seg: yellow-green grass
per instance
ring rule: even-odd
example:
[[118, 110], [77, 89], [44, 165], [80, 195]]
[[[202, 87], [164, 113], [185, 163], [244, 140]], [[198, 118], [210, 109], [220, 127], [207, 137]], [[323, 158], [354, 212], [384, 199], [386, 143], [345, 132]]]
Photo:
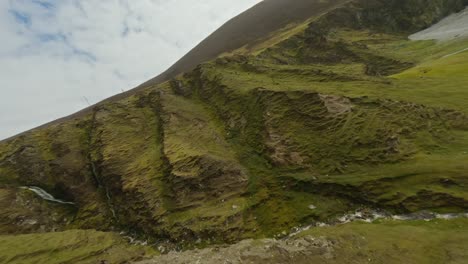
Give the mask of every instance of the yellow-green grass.
[[88, 264], [101, 263], [128, 263], [128, 261], [141, 259], [145, 256], [153, 256], [156, 252], [150, 248], [128, 244], [125, 239], [114, 233], [107, 233], [90, 230], [71, 230], [63, 232], [19, 235], [0, 235], [0, 263], [35, 264], [76, 263]]
[[416, 221], [403, 222], [399, 221], [382, 221], [375, 223], [354, 222], [349, 224], [311, 229], [297, 235], [301, 237], [308, 235], [316, 237], [323, 237], [333, 241], [333, 258], [325, 261], [324, 263], [402, 263], [413, 264], [440, 263], [465, 264], [468, 258], [468, 219], [461, 218], [450, 220]]
[[[416, 66], [401, 73], [387, 77], [372, 77], [364, 75], [364, 66], [358, 63], [354, 64], [338, 64], [334, 65], [324, 64], [302, 65], [274, 65], [253, 59], [253, 63], [260, 71], [249, 71], [238, 65], [221, 66], [213, 64], [207, 64], [204, 69], [205, 73], [210, 76], [219, 76], [224, 84], [240, 91], [247, 91], [259, 87], [281, 91], [304, 90], [355, 97], [367, 96], [373, 98], [383, 98], [457, 110], [468, 112], [468, 51], [457, 53], [456, 52], [468, 47], [468, 40], [462, 40], [445, 43], [438, 43], [430, 41], [417, 41], [399, 40], [384, 44], [371, 46], [370, 50], [398, 59], [403, 59], [417, 63]], [[317, 70], [322, 71], [317, 74]]]

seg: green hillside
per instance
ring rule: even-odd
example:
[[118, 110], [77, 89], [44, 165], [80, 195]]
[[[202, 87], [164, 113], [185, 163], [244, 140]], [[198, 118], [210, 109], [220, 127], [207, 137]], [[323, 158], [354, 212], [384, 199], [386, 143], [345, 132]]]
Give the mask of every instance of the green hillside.
[[[10, 241], [0, 247], [0, 263], [38, 263], [35, 259], [16, 261], [10, 248], [27, 234], [32, 240], [53, 239], [53, 243], [61, 244], [60, 233], [33, 234], [47, 232], [79, 232], [79, 237], [105, 236], [110, 248], [121, 247], [123, 242], [113, 242], [115, 234], [78, 230], [93, 229], [109, 232], [126, 232], [151, 245], [174, 249], [186, 249], [224, 243], [234, 243], [244, 239], [273, 237], [298, 226], [328, 221], [362, 208], [383, 210], [391, 214], [406, 214], [424, 211], [439, 213], [468, 213], [468, 51], [458, 52], [468, 47], [468, 39], [457, 39], [445, 42], [408, 40], [408, 36], [435, 23], [449, 14], [462, 10], [468, 2], [460, 0], [408, 1], [356, 0], [342, 3], [329, 11], [289, 25], [253, 43], [201, 64], [194, 69], [160, 84], [152, 84], [122, 98], [101, 103], [82, 115], [33, 130], [0, 143], [0, 235], [0, 240]], [[415, 233], [418, 238], [407, 246], [422, 258], [414, 263], [441, 263], [422, 256], [426, 249], [440, 247], [438, 234], [445, 239], [456, 233], [461, 243], [453, 252], [463, 252], [458, 247], [467, 247], [468, 231], [468, 223], [459, 219], [443, 221], [444, 230], [433, 234], [429, 231], [438, 223], [401, 224], [390, 222], [313, 229], [308, 235], [331, 237], [343, 245], [334, 259], [341, 262], [356, 252], [346, 237], [363, 233], [371, 239], [387, 237], [376, 245], [361, 245], [385, 263], [381, 252], [398, 243], [406, 231]], [[63, 252], [66, 262], [89, 254], [108, 252], [109, 248], [103, 244], [83, 246], [83, 251]], [[44, 200], [22, 186], [38, 186], [56, 198], [75, 204], [62, 204]], [[140, 256], [152, 250], [140, 247], [134, 254]], [[72, 240], [56, 247], [68, 248], [67, 243], [82, 245]], [[452, 251], [453, 241], [442, 246]], [[125, 261], [134, 255], [114, 261]], [[428, 241], [421, 238], [430, 233]]]

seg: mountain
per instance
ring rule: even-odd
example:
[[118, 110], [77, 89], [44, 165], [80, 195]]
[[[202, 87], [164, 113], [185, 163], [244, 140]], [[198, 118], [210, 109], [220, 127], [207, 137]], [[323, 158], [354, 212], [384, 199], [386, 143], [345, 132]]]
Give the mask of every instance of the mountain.
[[297, 0], [288, 1], [280, 0], [265, 0], [233, 19], [209, 36], [185, 56], [177, 62], [165, 72], [159, 76], [143, 84], [142, 86], [161, 82], [177, 75], [191, 70], [201, 63], [214, 59], [223, 53], [229, 52], [244, 47], [252, 46], [265, 40], [274, 32], [279, 30], [293, 23], [301, 23], [313, 16], [317, 16], [326, 12], [336, 6], [345, 2], [344, 0], [317, 1]]
[[144, 261], [151, 263], [195, 263], [197, 258], [210, 264], [229, 259], [243, 263], [310, 263], [311, 259], [325, 263], [361, 263], [374, 260], [381, 263], [462, 263], [467, 257], [468, 229], [468, 115], [468, 40], [463, 34], [439, 41], [416, 37], [448, 24], [458, 29], [467, 12], [445, 18], [463, 10], [468, 4], [467, 0], [353, 0], [349, 1], [299, 0], [266, 0], [221, 27], [163, 74], [130, 91], [111, 98], [78, 113], [0, 142], [0, 235], [0, 262], [13, 263], [64, 263], [94, 263], [105, 260], [111, 263], [123, 263], [175, 250], [185, 250]]

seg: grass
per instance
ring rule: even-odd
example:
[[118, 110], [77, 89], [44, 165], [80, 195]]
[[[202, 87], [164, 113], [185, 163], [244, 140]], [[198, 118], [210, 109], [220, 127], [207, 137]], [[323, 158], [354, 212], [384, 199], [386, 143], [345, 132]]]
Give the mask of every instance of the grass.
[[[285, 140], [289, 141], [291, 149], [309, 148], [306, 152], [312, 160], [321, 159], [326, 162], [314, 168], [299, 172], [286, 172], [295, 177], [310, 179], [324, 174], [323, 168], [343, 167], [338, 163], [344, 158], [348, 163], [340, 174], [330, 173], [325, 177], [319, 177], [320, 182], [356, 186], [374, 194], [373, 202], [395, 206], [407, 199], [417, 199], [422, 192], [432, 192], [466, 200], [467, 196], [465, 189], [466, 181], [465, 167], [466, 155], [466, 122], [460, 114], [451, 121], [452, 117], [442, 118], [439, 124], [434, 123], [434, 117], [447, 109], [452, 109], [467, 113], [468, 83], [466, 72], [468, 60], [465, 53], [444, 57], [465, 47], [468, 42], [463, 40], [440, 43], [429, 41], [407, 41], [400, 36], [343, 30], [336, 32], [333, 38], [350, 44], [358, 43], [367, 45], [369, 51], [392, 59], [409, 61], [417, 66], [390, 77], [369, 76], [365, 74], [365, 65], [361, 63], [315, 64], [278, 64], [261, 57], [247, 58], [247, 62], [225, 64], [209, 63], [202, 66], [202, 75], [211, 80], [218, 80], [225, 94], [236, 93], [246, 96], [252, 93], [259, 97], [258, 88], [291, 95], [296, 91], [303, 95], [312, 92], [345, 96], [356, 99], [364, 104], [355, 106], [353, 113], [335, 129], [327, 118], [320, 119], [320, 108], [316, 109], [318, 124], [329, 122], [330, 131], [313, 134], [315, 125], [307, 124], [303, 116], [297, 118], [287, 112], [303, 112], [309, 102], [289, 99], [283, 102], [269, 98], [267, 104], [274, 105], [280, 112], [266, 108], [266, 112], [278, 120], [274, 125]], [[408, 129], [414, 132], [399, 139], [400, 155], [394, 160], [386, 158], [382, 162], [377, 158], [384, 149], [374, 145], [376, 139], [386, 137], [381, 133], [399, 133]], [[443, 211], [457, 210], [448, 205], [429, 200], [406, 205], [408, 210], [427, 208]], [[363, 139], [374, 147], [374, 152], [349, 144], [356, 137]], [[421, 118], [414, 119], [418, 114], [407, 106], [407, 102], [419, 104]], [[383, 104], [376, 109], [365, 107], [366, 104], [379, 104], [386, 99], [395, 101], [387, 105]], [[378, 162], [366, 162], [366, 155], [374, 156]], [[456, 186], [445, 186], [442, 181], [454, 181]], [[329, 161], [324, 159], [328, 150], [332, 150]], [[315, 156], [315, 149], [320, 149], [322, 157]], [[264, 207], [274, 208], [271, 204]]]
[[[403, 91], [401, 96], [409, 100], [428, 105], [433, 105], [468, 112], [468, 76], [465, 71], [468, 67], [468, 52], [465, 52], [447, 57], [442, 57], [432, 61], [425, 62], [409, 70], [393, 76], [396, 80], [395, 85]], [[468, 41], [465, 46], [468, 47]]]
[[[454, 129], [450, 116], [438, 118], [443, 112], [440, 108], [466, 111], [464, 91], [464, 75], [456, 73], [466, 67], [464, 58], [456, 59], [461, 53], [451, 58], [460, 63], [440, 74], [448, 84], [453, 93], [446, 101], [439, 99], [438, 94], [422, 91], [424, 87], [411, 84], [412, 76], [403, 77], [406, 72], [414, 71], [418, 66], [395, 76], [370, 76], [365, 73], [366, 65], [361, 62], [330, 64], [279, 64], [271, 61], [260, 53], [258, 57], [248, 57], [242, 62], [231, 61], [227, 64], [215, 61], [201, 66], [200, 75], [187, 82], [188, 86], [201, 81], [204, 87], [192, 86], [197, 96], [189, 98], [206, 105], [217, 125], [226, 128], [226, 137], [240, 162], [250, 171], [249, 200], [245, 217], [251, 219], [243, 224], [260, 228], [261, 233], [271, 235], [307, 219], [325, 219], [334, 214], [334, 210], [317, 211], [316, 215], [307, 210], [308, 196], [318, 197], [318, 206], [324, 208], [334, 208], [338, 211], [354, 207], [347, 200], [336, 203], [321, 194], [290, 192], [278, 188], [281, 184], [278, 175], [287, 175], [310, 181], [316, 177], [318, 184], [352, 185], [363, 192], [370, 192], [370, 202], [396, 208], [403, 205], [408, 210], [432, 209], [443, 212], [462, 210], [446, 201], [439, 203], [429, 199], [416, 201], [423, 193], [446, 194], [455, 199], [466, 199], [464, 167], [466, 134], [465, 130]], [[370, 52], [396, 60], [402, 60], [417, 64], [430, 63], [464, 46], [466, 41], [443, 43], [424, 41], [411, 42], [399, 36], [351, 31], [338, 31], [333, 38], [350, 43], [366, 44]], [[266, 154], [270, 146], [265, 146], [266, 134], [272, 131], [280, 135], [287, 152], [296, 151], [305, 153], [306, 161], [312, 167], [288, 166], [277, 171], [265, 165], [272, 162]], [[352, 113], [338, 118], [323, 117], [323, 107], [306, 95], [316, 92], [349, 97], [355, 99]], [[382, 156], [388, 138], [400, 133], [399, 153], [392, 156]], [[457, 186], [447, 186], [442, 183], [447, 180], [455, 182]], [[412, 109], [411, 103], [422, 104], [417, 110]], [[352, 143], [357, 137], [361, 143], [360, 148]], [[442, 90], [440, 85], [430, 87], [433, 91]], [[420, 90], [413, 94], [407, 87]], [[261, 155], [245, 155], [245, 153], [264, 153]], [[306, 121], [306, 114], [315, 122]], [[454, 74], [461, 79], [452, 81]], [[462, 95], [455, 99], [455, 92]], [[250, 218], [249, 209], [254, 212]], [[256, 102], [254, 108], [250, 102]]]
[[152, 249], [141, 246], [130, 245], [121, 237], [114, 233], [107, 233], [90, 230], [71, 230], [63, 232], [21, 235], [0, 235], [0, 263], [6, 263], [36, 264], [45, 263], [49, 264], [60, 263], [99, 263], [104, 260], [107, 263], [127, 263], [129, 261], [142, 259], [145, 255], [150, 256], [156, 254]]
[[[93, 115], [34, 131], [0, 146], [0, 187], [30, 184], [38, 184], [55, 195], [73, 194], [79, 209], [68, 228], [99, 228], [106, 230], [115, 227], [158, 239], [186, 240], [190, 243], [200, 238], [213, 238], [213, 242], [234, 241], [241, 238], [272, 236], [305, 222], [322, 221], [362, 205], [381, 207], [392, 210], [415, 211], [426, 209], [448, 212], [466, 210], [467, 193], [468, 109], [468, 51], [445, 57], [468, 46], [467, 40], [438, 43], [431, 41], [409, 41], [403, 35], [377, 31], [335, 28], [327, 32], [323, 43], [310, 42], [309, 22], [301, 25], [291, 25], [263, 42], [201, 65], [194, 71], [178, 77], [181, 87], [174, 81], [151, 87], [127, 98], [99, 105]], [[317, 209], [308, 209], [312, 203]]]
[[[289, 231], [299, 223], [303, 223], [327, 220], [349, 209], [351, 205], [347, 200], [336, 197], [327, 197], [316, 193], [288, 191], [286, 188], [282, 191], [270, 192], [271, 197], [258, 204], [253, 213], [257, 225], [261, 232], [257, 233], [257, 237], [272, 237]], [[317, 209], [310, 209], [311, 204]]]
[[[462, 40], [439, 44], [431, 41], [405, 41], [397, 39], [383, 44], [368, 45], [370, 51], [396, 59], [402, 59], [413, 62], [420, 63], [415, 67], [401, 73], [385, 78], [374, 78], [364, 75], [363, 64], [339, 64], [335, 65], [323, 64], [301, 65], [277, 65], [269, 63], [258, 62], [260, 71], [247, 71], [235, 63], [224, 67], [209, 63], [205, 68], [206, 74], [221, 77], [223, 83], [241, 91], [247, 91], [259, 87], [281, 91], [307, 90], [330, 94], [338, 94], [350, 97], [357, 97], [386, 98], [394, 100], [412, 102], [429, 106], [449, 108], [467, 112], [468, 77], [465, 73], [467, 65], [467, 52], [460, 53], [449, 57], [444, 56], [468, 47], [468, 40]], [[321, 71], [318, 75], [317, 70]]]
[[468, 242], [468, 219], [456, 219], [454, 220], [412, 221], [407, 222], [395, 221], [383, 221], [371, 224], [360, 222], [330, 227], [314, 228], [299, 234], [299, 237], [306, 236], [323, 237], [332, 241], [334, 245], [334, 258], [325, 263], [413, 263], [417, 264], [428, 263], [465, 263], [468, 256], [466, 249]]
[[[228, 144], [224, 140], [225, 133], [222, 128], [212, 121], [209, 113], [204, 109], [202, 105], [196, 103], [196, 102], [172, 95], [168, 95], [164, 97], [164, 111], [168, 121], [168, 125], [165, 132], [166, 138], [165, 142], [168, 156], [170, 160], [174, 163], [178, 161], [191, 156], [210, 155], [222, 158], [228, 160], [234, 160], [234, 155]], [[192, 138], [187, 142], [186, 138]]]

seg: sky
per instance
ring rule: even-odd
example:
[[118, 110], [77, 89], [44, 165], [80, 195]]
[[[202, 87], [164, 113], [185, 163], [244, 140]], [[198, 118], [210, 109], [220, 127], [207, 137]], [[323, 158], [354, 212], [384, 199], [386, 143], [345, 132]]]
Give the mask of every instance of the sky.
[[211, 33], [231, 18], [259, 2], [259, 0], [79, 0], [0, 0], [0, 139], [7, 138], [21, 132], [75, 112], [115, 94], [132, 88], [164, 71]]

